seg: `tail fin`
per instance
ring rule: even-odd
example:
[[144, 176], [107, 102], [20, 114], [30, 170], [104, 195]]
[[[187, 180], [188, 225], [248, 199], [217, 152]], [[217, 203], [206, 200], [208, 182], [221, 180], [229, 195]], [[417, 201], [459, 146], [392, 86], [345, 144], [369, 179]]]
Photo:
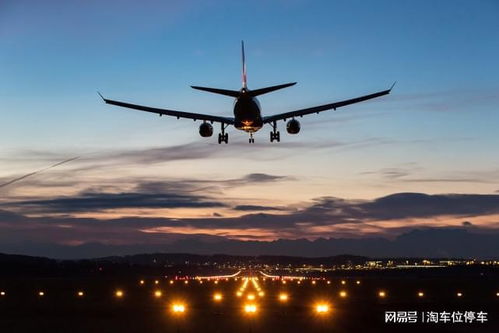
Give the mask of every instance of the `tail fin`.
[[245, 54], [244, 45], [244, 41], [241, 41], [242, 60], [242, 88], [247, 89], [247, 80], [246, 71]]

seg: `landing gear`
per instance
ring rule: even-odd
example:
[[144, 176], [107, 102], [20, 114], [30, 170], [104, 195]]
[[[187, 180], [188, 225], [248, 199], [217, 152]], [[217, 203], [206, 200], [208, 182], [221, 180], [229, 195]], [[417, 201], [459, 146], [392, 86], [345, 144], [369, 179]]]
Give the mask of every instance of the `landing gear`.
[[278, 142], [280, 142], [280, 133], [277, 129], [276, 121], [275, 120], [272, 124], [273, 129], [271, 133], [270, 131], [270, 142], [273, 142], [275, 140]]
[[228, 142], [228, 133], [225, 133], [225, 128], [229, 125], [227, 125], [223, 123], [221, 125], [221, 133], [218, 134], [218, 142], [220, 145], [223, 141], [226, 145]]
[[250, 142], [250, 144], [255, 142], [253, 137], [253, 133], [250, 133], [249, 144]]

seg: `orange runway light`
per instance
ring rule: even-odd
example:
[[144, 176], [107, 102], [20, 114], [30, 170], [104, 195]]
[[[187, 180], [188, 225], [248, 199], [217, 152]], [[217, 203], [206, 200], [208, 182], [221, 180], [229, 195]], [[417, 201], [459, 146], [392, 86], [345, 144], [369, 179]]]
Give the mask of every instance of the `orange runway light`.
[[347, 297], [347, 292], [345, 291], [340, 291], [339, 294], [340, 297], [345, 298]]
[[382, 298], [386, 297], [386, 292], [384, 291], [379, 291], [378, 294], [378, 296]]
[[161, 290], [157, 290], [154, 292], [154, 296], [157, 298], [160, 298], [162, 296], [162, 292]]
[[288, 295], [286, 293], [283, 293], [279, 294], [279, 301], [284, 302], [286, 302], [288, 299]]
[[342, 285], [345, 285], [346, 283], [345, 279], [344, 281], [343, 279], [341, 282]]
[[314, 279], [311, 283], [313, 284], [311, 285], [315, 285], [316, 283], [316, 281]]
[[115, 296], [119, 298], [123, 297], [124, 294], [122, 290], [118, 290], [115, 292]]

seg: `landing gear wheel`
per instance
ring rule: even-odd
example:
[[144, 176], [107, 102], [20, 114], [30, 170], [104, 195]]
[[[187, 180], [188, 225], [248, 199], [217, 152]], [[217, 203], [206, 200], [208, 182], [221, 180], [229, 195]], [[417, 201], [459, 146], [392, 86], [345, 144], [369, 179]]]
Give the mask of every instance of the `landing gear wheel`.
[[222, 136], [219, 132], [218, 137], [218, 144], [221, 144], [222, 142]]
[[228, 133], [225, 133], [223, 137], [224, 137], [223, 142], [224, 140], [225, 144], [228, 144]]
[[218, 136], [218, 142], [220, 145], [223, 141], [226, 145], [228, 142], [228, 133], [222, 134], [223, 133], [219, 133]]
[[278, 142], [280, 142], [280, 132], [278, 131], [274, 132], [270, 132], [270, 142], [273, 142], [274, 140]]

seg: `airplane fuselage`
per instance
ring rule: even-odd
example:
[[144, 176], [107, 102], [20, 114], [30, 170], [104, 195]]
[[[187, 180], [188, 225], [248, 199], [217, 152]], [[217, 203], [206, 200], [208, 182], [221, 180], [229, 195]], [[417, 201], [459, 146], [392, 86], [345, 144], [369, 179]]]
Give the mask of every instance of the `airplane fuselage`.
[[234, 106], [234, 126], [238, 129], [250, 133], [258, 132], [257, 131], [262, 128], [263, 124], [261, 113], [261, 108], [259, 102], [256, 97], [253, 97], [246, 93], [246, 89], [241, 89], [241, 95], [235, 99]]

